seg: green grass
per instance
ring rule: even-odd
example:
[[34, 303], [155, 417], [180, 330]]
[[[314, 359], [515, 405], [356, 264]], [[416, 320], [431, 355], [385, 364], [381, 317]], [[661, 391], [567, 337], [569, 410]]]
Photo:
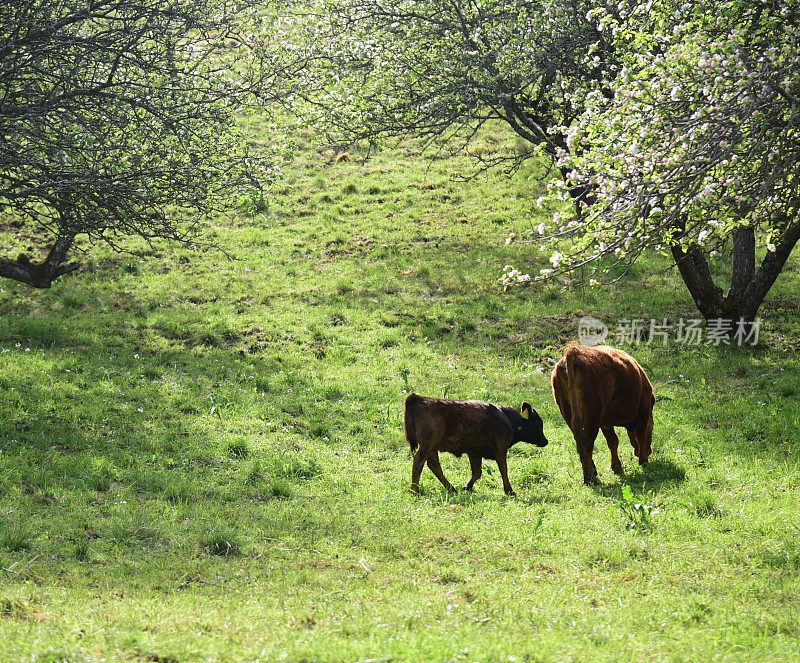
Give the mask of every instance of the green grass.
[[[0, 291], [0, 661], [792, 661], [800, 634], [800, 449], [798, 269], [796, 257], [764, 308], [763, 344], [755, 350], [643, 345], [632, 350], [649, 372], [658, 396], [652, 461], [640, 470], [625, 439], [619, 449], [627, 474], [615, 477], [601, 437], [594, 451], [602, 485], [584, 488], [574, 443], [550, 395], [549, 370], [565, 343], [577, 337], [577, 318], [592, 313], [613, 326], [621, 318], [697, 317], [691, 301], [666, 261], [652, 256], [610, 291], [555, 284], [501, 292], [498, 278], [506, 263], [532, 273], [547, 264], [533, 243], [504, 243], [509, 231], [524, 239], [540, 220], [531, 203], [541, 192], [530, 172], [457, 181], [470, 167], [462, 158], [426, 161], [410, 145], [362, 163], [356, 151], [339, 160], [333, 153], [298, 152], [265, 208], [218, 220], [208, 233], [237, 260], [212, 250], [168, 249], [145, 260], [94, 250], [85, 255], [86, 271], [41, 293], [7, 281]], [[419, 498], [409, 492], [411, 461], [402, 430], [402, 403], [409, 388], [429, 395], [534, 405], [544, 419], [549, 447], [515, 446], [508, 467], [518, 499], [507, 498], [492, 462], [473, 493], [449, 496], [426, 468]], [[445, 457], [443, 470], [455, 485], [468, 479], [467, 460]]]

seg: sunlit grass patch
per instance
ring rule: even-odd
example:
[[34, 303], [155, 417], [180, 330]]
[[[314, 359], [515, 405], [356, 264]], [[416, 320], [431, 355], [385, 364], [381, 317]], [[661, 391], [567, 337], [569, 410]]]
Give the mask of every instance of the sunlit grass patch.
[[18, 552], [31, 548], [35, 537], [32, 524], [29, 519], [23, 518], [22, 519], [13, 521], [9, 520], [0, 521], [0, 547], [12, 552]]
[[242, 550], [241, 536], [234, 530], [225, 526], [218, 526], [203, 534], [199, 540], [200, 547], [211, 555], [216, 555], [226, 557], [239, 555]]
[[[214, 239], [237, 259], [198, 247], [168, 248], [141, 261], [92, 252], [92, 269], [43, 293], [0, 285], [0, 660], [134, 660], [172, 656], [179, 660], [530, 660], [711, 659], [727, 651], [734, 660], [795, 660], [797, 629], [797, 545], [800, 412], [792, 395], [800, 382], [800, 367], [795, 356], [769, 344], [744, 353], [647, 345], [627, 348], [645, 364], [656, 389], [654, 455], [642, 468], [620, 429], [623, 476], [614, 475], [602, 435], [594, 446], [601, 486], [583, 487], [575, 443], [552, 398], [548, 375], [583, 315], [596, 315], [612, 327], [621, 318], [691, 315], [693, 304], [660, 257], [651, 258], [608, 291], [559, 282], [502, 293], [498, 279], [504, 264], [545, 267], [530, 230], [537, 225], [539, 185], [524, 171], [511, 178], [493, 172], [466, 183], [451, 180], [469, 165], [460, 159], [424, 162], [416, 149], [383, 151], [373, 161], [297, 156], [263, 210], [247, 206], [213, 224]], [[516, 407], [528, 400], [544, 418], [548, 447], [515, 446], [507, 462], [517, 499], [505, 496], [492, 460], [472, 493], [447, 494], [428, 467], [423, 471], [420, 495], [410, 494], [411, 454], [403, 432], [403, 400], [410, 390], [430, 396], [479, 399]], [[798, 324], [790, 288], [781, 291], [780, 324], [773, 333], [784, 341]], [[457, 487], [469, 479], [469, 460], [442, 454], [444, 473]]]

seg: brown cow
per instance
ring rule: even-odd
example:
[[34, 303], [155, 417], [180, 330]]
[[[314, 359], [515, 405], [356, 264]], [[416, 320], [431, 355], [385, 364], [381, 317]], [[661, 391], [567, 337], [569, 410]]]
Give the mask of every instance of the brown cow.
[[650, 454], [653, 425], [652, 411], [655, 400], [651, 384], [644, 371], [634, 358], [620, 350], [606, 346], [588, 347], [570, 343], [554, 368], [551, 378], [554, 397], [564, 419], [572, 431], [582, 465], [584, 484], [597, 483], [597, 471], [592, 458], [593, 449], [598, 430], [602, 430], [611, 452], [611, 467], [615, 473], [620, 474], [624, 471], [617, 452], [619, 440], [613, 426], [625, 427], [640, 465], [645, 465]]
[[470, 460], [471, 478], [464, 488], [470, 491], [482, 473], [482, 458], [496, 460], [502, 479], [505, 492], [510, 495], [514, 495], [507, 473], [507, 453], [509, 448], [518, 441], [526, 441], [542, 447], [548, 443], [543, 433], [543, 420], [528, 403], [523, 403], [521, 411], [474, 400], [460, 401], [425, 397], [412, 393], [406, 398], [404, 423], [406, 438], [410, 445], [412, 453], [418, 448], [413, 458], [411, 490], [419, 492], [419, 479], [425, 463], [448, 491], [455, 490], [443, 474], [438, 455], [439, 451], [449, 452], [459, 457], [466, 452]]

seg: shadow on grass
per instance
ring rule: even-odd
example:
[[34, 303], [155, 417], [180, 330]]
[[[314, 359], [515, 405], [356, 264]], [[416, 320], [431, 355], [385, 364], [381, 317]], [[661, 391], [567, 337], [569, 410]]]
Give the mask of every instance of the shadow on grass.
[[652, 487], [673, 486], [682, 483], [686, 478], [686, 471], [667, 458], [658, 457], [650, 460], [646, 465], [640, 467], [640, 471], [630, 474], [626, 473], [624, 476], [627, 483], [632, 486], [646, 487]]
[[426, 489], [425, 485], [421, 483], [418, 499], [426, 499], [436, 506], [445, 507], [466, 507], [475, 505], [491, 503], [495, 504], [514, 501], [531, 506], [539, 506], [547, 504], [558, 505], [569, 501], [569, 496], [564, 493], [545, 492], [544, 494], [531, 495], [529, 490], [524, 487], [515, 487], [516, 495], [511, 496], [500, 493], [484, 493], [479, 486], [473, 492], [460, 489], [453, 493], [449, 493], [442, 488], [434, 487]]
[[686, 478], [685, 470], [668, 459], [660, 458], [655, 458], [633, 472], [625, 472], [614, 484], [599, 484], [591, 487], [595, 492], [603, 496], [618, 499], [622, 496], [622, 485], [628, 485], [633, 489], [641, 492], [648, 491], [657, 492], [663, 489], [673, 487], [684, 482]]
[[[0, 325], [0, 347], [7, 362], [0, 374], [0, 437], [3, 441], [0, 486], [16, 486], [24, 492], [65, 489], [79, 493], [107, 491], [113, 484], [129, 485], [136, 492], [199, 498], [204, 494], [199, 476], [213, 474], [214, 446], [203, 426], [192, 425], [212, 407], [203, 400], [203, 390], [193, 386], [179, 394], [164, 376], [176, 372], [192, 376], [209, 374], [213, 363], [188, 353], [141, 351], [139, 334], [122, 322], [100, 342], [94, 336], [103, 332], [96, 320], [82, 326], [80, 315], [60, 320], [55, 316], [38, 318], [5, 317]], [[107, 341], [111, 335], [122, 335], [123, 342]]]
[[496, 492], [486, 493], [487, 487], [478, 485], [474, 490], [468, 491], [459, 487], [456, 492], [450, 493], [440, 486], [436, 485], [427, 487], [423, 481], [420, 485], [420, 491], [416, 498], [427, 500], [434, 505], [444, 507], [466, 507], [480, 504], [519, 501], [526, 503], [560, 503], [567, 500], [562, 496], [551, 498], [547, 496], [532, 498], [525, 494], [525, 490], [515, 489], [517, 493], [514, 497]]
[[768, 551], [763, 552], [760, 557], [760, 563], [765, 567], [773, 569], [795, 573], [800, 569], [800, 552], [785, 550], [780, 552]]
[[548, 493], [532, 496], [522, 495], [521, 500], [523, 503], [537, 506], [546, 505], [558, 505], [570, 501], [570, 497], [564, 493], [552, 494], [554, 493]]
[[259, 435], [280, 425], [317, 440], [330, 435], [328, 418], [331, 401], [344, 395], [300, 371], [301, 360], [277, 352], [254, 356], [222, 337], [209, 345], [192, 337], [182, 345], [162, 343], [145, 316], [134, 325], [129, 314], [98, 312], [96, 316], [52, 314], [29, 317], [9, 314], [0, 319], [0, 356], [7, 362], [0, 370], [0, 496], [14, 486], [26, 493], [73, 491], [78, 494], [105, 492], [113, 487], [175, 502], [193, 502], [210, 498], [235, 500], [281, 497], [292, 493], [287, 485], [321, 472], [314, 458], [291, 458], [291, 465], [268, 456], [252, 459], [243, 435], [228, 432], [240, 424]]

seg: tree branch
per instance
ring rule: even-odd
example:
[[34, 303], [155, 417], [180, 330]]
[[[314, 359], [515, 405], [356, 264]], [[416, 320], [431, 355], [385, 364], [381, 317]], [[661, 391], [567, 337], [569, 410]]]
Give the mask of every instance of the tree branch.
[[800, 219], [788, 225], [776, 244], [774, 252], [768, 252], [745, 295], [741, 311], [742, 317], [749, 320], [754, 320], [759, 307], [782, 270], [797, 243], [800, 239]]

